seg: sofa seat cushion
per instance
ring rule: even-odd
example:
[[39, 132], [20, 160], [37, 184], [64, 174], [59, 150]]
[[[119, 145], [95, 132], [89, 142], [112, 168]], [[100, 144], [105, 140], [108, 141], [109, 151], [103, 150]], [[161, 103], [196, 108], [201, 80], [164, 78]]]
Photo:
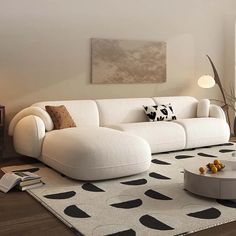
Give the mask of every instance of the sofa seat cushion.
[[186, 119], [178, 120], [174, 121], [174, 122], [183, 126], [185, 130], [186, 134], [186, 147], [184, 148], [190, 148], [206, 146], [213, 145], [221, 144], [227, 142], [228, 142], [230, 136], [230, 132], [228, 124], [224, 121], [225, 120], [215, 118], [211, 118], [207, 117], [209, 118], [198, 118]]
[[157, 122], [147, 122], [131, 123], [119, 124], [111, 126], [112, 128], [130, 133], [138, 136], [141, 137], [146, 140], [149, 144], [151, 148], [152, 153], [157, 153], [161, 152], [177, 150], [182, 149], [185, 147], [185, 132], [182, 126], [176, 123], [164, 121], [161, 121]]
[[145, 171], [149, 168], [151, 161], [151, 152], [148, 143], [143, 139], [127, 133], [107, 128], [99, 127], [95, 127], [91, 128], [87, 127], [76, 127], [62, 130], [55, 130], [47, 133], [44, 140], [42, 151], [41, 161], [69, 177], [82, 180], [96, 180], [107, 179], [131, 175]]

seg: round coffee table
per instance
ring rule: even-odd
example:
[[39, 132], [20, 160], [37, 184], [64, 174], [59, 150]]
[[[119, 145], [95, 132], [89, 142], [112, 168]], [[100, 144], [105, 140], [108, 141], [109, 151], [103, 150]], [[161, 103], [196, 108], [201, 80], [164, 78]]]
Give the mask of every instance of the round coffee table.
[[200, 174], [199, 169], [200, 166], [205, 166], [209, 162], [205, 161], [203, 162], [195, 162], [190, 165], [184, 167], [184, 188], [189, 191], [195, 194], [207, 197], [219, 199], [236, 199], [236, 161], [223, 161], [225, 168], [221, 171], [214, 174], [208, 172], [208, 171], [204, 174]]

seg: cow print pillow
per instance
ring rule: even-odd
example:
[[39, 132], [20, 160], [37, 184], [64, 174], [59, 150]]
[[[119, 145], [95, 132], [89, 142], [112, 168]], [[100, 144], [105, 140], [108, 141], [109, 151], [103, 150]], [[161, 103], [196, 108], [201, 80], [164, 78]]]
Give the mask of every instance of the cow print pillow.
[[167, 105], [161, 104], [157, 104], [159, 105], [149, 106], [143, 106], [146, 114], [149, 120], [150, 121], [154, 122], [155, 121], [161, 121], [176, 120], [176, 116], [175, 115], [172, 107], [171, 104], [165, 104]]

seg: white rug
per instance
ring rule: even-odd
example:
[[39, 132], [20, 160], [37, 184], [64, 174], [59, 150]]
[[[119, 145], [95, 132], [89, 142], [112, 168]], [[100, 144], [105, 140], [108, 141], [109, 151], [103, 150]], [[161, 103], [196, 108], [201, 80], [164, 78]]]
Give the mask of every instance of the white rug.
[[[7, 172], [15, 170], [23, 170], [28, 169], [42, 176], [45, 183], [43, 187], [27, 191], [56, 216], [72, 229], [78, 235], [169, 235], [182, 235], [214, 226], [220, 224], [236, 220], [236, 203], [228, 200], [220, 200], [209, 199], [191, 194], [183, 189], [183, 166], [188, 163], [205, 160], [206, 164], [216, 158], [223, 160], [229, 160], [236, 159], [232, 154], [236, 149], [236, 144], [229, 143], [224, 145], [191, 150], [153, 155], [151, 167], [149, 171], [138, 175], [113, 180], [88, 183], [72, 180], [49, 168], [41, 164], [5, 167], [3, 171]], [[199, 168], [198, 164], [195, 168]]]

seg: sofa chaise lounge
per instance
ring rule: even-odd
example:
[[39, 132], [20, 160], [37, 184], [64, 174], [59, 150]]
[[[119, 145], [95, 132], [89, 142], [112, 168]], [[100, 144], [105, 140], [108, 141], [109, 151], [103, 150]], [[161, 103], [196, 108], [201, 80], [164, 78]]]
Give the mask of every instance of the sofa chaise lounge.
[[[217, 105], [210, 104], [209, 100], [205, 99], [199, 101], [193, 97], [183, 96], [178, 96], [174, 97], [133, 98], [111, 99], [87, 100], [57, 101], [39, 102], [19, 112], [12, 120], [9, 127], [9, 135], [13, 136], [14, 146], [17, 153], [36, 158], [60, 172], [74, 179], [87, 180], [97, 180], [113, 178], [136, 174], [147, 170], [150, 166], [152, 153], [157, 153], [219, 144], [227, 142], [230, 136], [230, 131], [223, 110]], [[46, 105], [56, 106], [61, 105], [65, 106], [76, 124], [76, 127], [58, 130], [54, 130], [54, 126], [51, 118], [45, 109]], [[154, 106], [157, 104], [169, 104], [170, 102], [172, 106], [177, 119], [172, 121], [149, 122], [142, 106]]]

